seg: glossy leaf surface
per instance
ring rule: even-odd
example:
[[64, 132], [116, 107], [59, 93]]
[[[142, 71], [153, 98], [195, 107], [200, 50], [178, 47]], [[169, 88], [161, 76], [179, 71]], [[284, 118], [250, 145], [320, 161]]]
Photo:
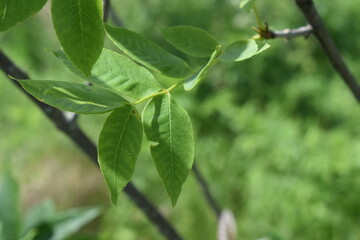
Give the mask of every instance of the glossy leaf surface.
[[98, 151], [98, 159], [103, 176], [110, 191], [113, 204], [117, 203], [118, 196], [121, 191], [131, 179], [133, 173], [135, 168], [135, 164], [141, 149], [143, 131], [140, 116], [136, 110], [132, 105], [127, 104], [113, 111], [108, 117], [100, 133]]
[[151, 147], [151, 154], [156, 167], [167, 193], [171, 200], [173, 206], [175, 206], [183, 185], [192, 167], [194, 159], [194, 140], [192, 124], [188, 115], [184, 108], [177, 104], [170, 94], [156, 96], [149, 102], [144, 110], [143, 115], [144, 129], [148, 140], [153, 143]]
[[54, 27], [59, 40], [66, 54], [78, 69], [87, 76], [90, 76], [92, 68], [102, 51], [104, 40], [104, 32], [102, 20], [102, 0], [52, 0], [52, 6], [51, 8]]
[[116, 46], [131, 58], [152, 70], [160, 73], [164, 75], [177, 78], [181, 78], [187, 76], [193, 72], [185, 61], [171, 54], [161, 47], [140, 35], [125, 28], [121, 28], [113, 27], [106, 25], [106, 29], [107, 33]]
[[103, 88], [68, 82], [37, 80], [18, 80], [25, 90], [38, 99], [50, 105], [63, 110], [72, 112], [88, 114], [102, 113], [110, 111], [127, 103], [121, 96], [111, 90]]
[[171, 27], [164, 30], [163, 33], [166, 40], [176, 48], [181, 51], [191, 56], [200, 57], [209, 57], [213, 52], [218, 44], [218, 42], [206, 31], [202, 29], [188, 26], [177, 26], [175, 27]]
[[18, 23], [21, 22], [34, 15], [44, 6], [47, 0], [30, 0], [32, 1], [26, 0], [0, 0], [0, 32], [5, 31], [12, 27]]
[[216, 62], [221, 51], [221, 47], [218, 45], [216, 48], [216, 49], [212, 54], [207, 64], [200, 70], [198, 72], [187, 79], [186, 80], [184, 84], [184, 89], [188, 91], [190, 90], [198, 84], [204, 77], [211, 66], [216, 63]]
[[271, 46], [267, 43], [262, 41], [250, 40], [241, 40], [235, 42], [228, 46], [229, 47], [225, 50], [224, 54], [221, 55], [220, 59], [223, 61], [242, 61], [252, 57], [253, 56], [262, 52], [269, 48]]

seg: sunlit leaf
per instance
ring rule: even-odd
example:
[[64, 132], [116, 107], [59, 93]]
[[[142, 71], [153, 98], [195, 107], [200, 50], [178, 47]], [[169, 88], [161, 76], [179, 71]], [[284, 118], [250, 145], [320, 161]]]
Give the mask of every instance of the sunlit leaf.
[[90, 76], [92, 68], [102, 51], [104, 40], [104, 32], [102, 20], [102, 0], [52, 0], [52, 6], [51, 8], [54, 27], [59, 40], [66, 54], [78, 69], [87, 76]]
[[99, 59], [95, 65], [92, 73], [93, 77], [92, 77], [87, 80], [95, 84], [99, 81], [105, 85], [110, 87], [119, 92], [127, 95], [136, 99], [140, 99], [144, 97], [152, 94], [162, 89], [162, 87], [157, 81], [151, 73], [145, 68], [135, 63], [128, 58], [115, 52], [108, 50], [104, 49]]
[[117, 204], [118, 195], [130, 180], [134, 171], [136, 161], [141, 149], [142, 137], [143, 133], [141, 120], [139, 115], [135, 108], [131, 105], [125, 105], [113, 111], [107, 119], [100, 133], [98, 151], [98, 159], [101, 170], [111, 194], [112, 203]]
[[214, 51], [218, 43], [208, 32], [202, 29], [188, 26], [178, 26], [174, 27], [171, 27], [164, 30], [163, 33], [166, 40], [170, 43], [176, 48], [185, 53], [191, 56], [200, 57], [209, 57]]
[[188, 91], [190, 90], [198, 84], [203, 78], [206, 74], [209, 68], [214, 64], [215, 64], [221, 51], [221, 47], [219, 44], [216, 48], [216, 49], [212, 54], [207, 64], [200, 70], [195, 74], [186, 79], [184, 85], [184, 89]]
[[242, 61], [250, 58], [257, 54], [258, 54], [264, 51], [270, 47], [271, 46], [267, 43], [263, 41], [249, 40], [241, 40], [233, 43], [228, 46], [224, 53], [220, 56], [221, 61]]
[[88, 78], [83, 74], [74, 66], [61, 49], [54, 51], [55, 56], [61, 60], [72, 72], [92, 83], [92, 84], [104, 86], [136, 99], [140, 99], [144, 97], [152, 94], [162, 89], [162, 87], [147, 69], [137, 64], [125, 56], [122, 55], [107, 49], [103, 49], [102, 53], [92, 70], [92, 76]]
[[26, 0], [0, 0], [0, 32], [5, 31], [12, 27], [18, 23], [21, 22], [34, 15], [44, 6], [47, 0], [30, 0], [32, 1]]
[[189, 117], [184, 108], [177, 104], [170, 94], [156, 96], [149, 102], [144, 110], [143, 115], [144, 129], [148, 140], [153, 143], [151, 147], [151, 154], [160, 177], [171, 201], [173, 206], [175, 206], [183, 185], [192, 167], [194, 159], [194, 139], [192, 125]]
[[113, 27], [106, 25], [106, 29], [107, 33], [116, 46], [131, 58], [152, 70], [160, 73], [164, 75], [177, 78], [181, 78], [187, 76], [193, 72], [185, 61], [171, 54], [161, 47], [140, 35], [125, 28], [121, 28]]
[[103, 88], [68, 82], [37, 80], [36, 80], [18, 80], [25, 90], [41, 101], [60, 109], [71, 112], [89, 114], [102, 113], [110, 111], [119, 107], [127, 103], [121, 96], [111, 90]]

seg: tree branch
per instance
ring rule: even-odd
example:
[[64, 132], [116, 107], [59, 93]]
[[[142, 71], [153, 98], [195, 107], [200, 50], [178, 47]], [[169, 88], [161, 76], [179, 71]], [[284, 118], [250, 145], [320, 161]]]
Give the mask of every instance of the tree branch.
[[203, 191], [205, 197], [207, 201], [211, 208], [218, 218], [220, 217], [221, 213], [221, 211], [216, 201], [212, 195], [206, 181], [201, 173], [198, 168], [196, 164], [194, 162], [192, 170], [199, 184]]
[[350, 89], [359, 103], [360, 101], [360, 87], [355, 78], [352, 74], [343, 60], [341, 55], [334, 42], [327, 30], [321, 18], [316, 9], [312, 0], [295, 0], [296, 3], [301, 11], [302, 11], [308, 22], [312, 27], [314, 31], [313, 33], [319, 41], [323, 48], [329, 60], [334, 68], [340, 75], [344, 81]]
[[[42, 111], [56, 126], [61, 131], [64, 133], [80, 148], [88, 155], [89, 159], [99, 167], [97, 160], [97, 150], [95, 145], [78, 126], [73, 120], [68, 120], [62, 111], [41, 102], [25, 91], [17, 81], [13, 80], [12, 82], [24, 92]], [[143, 212], [147, 217], [159, 230], [168, 240], [180, 240], [182, 239], [173, 227], [170, 222], [168, 222], [156, 208], [147, 198], [144, 194], [142, 194], [131, 182], [123, 189], [128, 196]], [[29, 79], [28, 75], [14, 64], [11, 60], [0, 51], [0, 69], [7, 75], [20, 79]]]

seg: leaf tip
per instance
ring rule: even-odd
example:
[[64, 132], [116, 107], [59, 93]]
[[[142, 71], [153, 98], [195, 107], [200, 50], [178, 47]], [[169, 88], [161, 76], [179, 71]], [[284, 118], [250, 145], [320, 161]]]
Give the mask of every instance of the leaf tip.
[[174, 196], [172, 197], [171, 198], [171, 204], [173, 208], [175, 207], [178, 199], [178, 196]]
[[111, 201], [114, 206], [116, 206], [118, 201], [118, 194], [115, 192], [111, 192]]

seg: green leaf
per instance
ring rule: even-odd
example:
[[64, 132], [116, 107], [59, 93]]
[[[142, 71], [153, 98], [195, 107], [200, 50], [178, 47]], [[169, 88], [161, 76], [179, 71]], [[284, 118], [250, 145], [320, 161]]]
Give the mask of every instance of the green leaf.
[[72, 72], [78, 76], [84, 79], [85, 79], [89, 78], [77, 68], [71, 61], [62, 49], [57, 49], [59, 50], [54, 50], [53, 52], [56, 57], [63, 62], [64, 65]]
[[92, 72], [93, 76], [87, 80], [95, 84], [99, 82], [119, 92], [127, 95], [131, 97], [136, 99], [140, 99], [147, 96], [159, 91], [163, 88], [157, 81], [154, 77], [146, 68], [142, 67], [126, 57], [115, 52], [108, 50], [104, 49], [99, 59], [95, 65]]
[[200, 57], [209, 57], [213, 52], [218, 44], [218, 42], [206, 31], [202, 29], [188, 26], [177, 26], [175, 27], [171, 27], [164, 30], [163, 33], [166, 40], [176, 48], [181, 51], [191, 56]]
[[215, 50], [212, 54], [207, 64], [200, 70], [195, 74], [186, 79], [184, 85], [184, 89], [188, 91], [190, 90], [198, 84], [203, 78], [206, 74], [209, 68], [215, 64], [221, 52], [221, 47], [222, 46], [218, 45]]
[[140, 63], [146, 67], [152, 70], [160, 73], [164, 75], [177, 78], [181, 78], [187, 76], [193, 72], [185, 61], [171, 54], [161, 47], [138, 34], [129, 30], [125, 28], [118, 28], [107, 25], [105, 27], [108, 35], [117, 47], [130, 57], [136, 61]]
[[254, 5], [256, 1], [257, 0], [242, 0], [240, 3], [240, 8], [245, 11], [248, 12], [251, 10]]
[[140, 116], [133, 106], [127, 104], [113, 111], [107, 119], [100, 133], [98, 151], [98, 159], [102, 173], [111, 194], [111, 200], [116, 206], [118, 196], [121, 191], [131, 179], [133, 173], [135, 168], [135, 164], [141, 149], [143, 131]]
[[54, 203], [50, 200], [45, 200], [38, 205], [30, 209], [28, 213], [26, 215], [24, 219], [24, 223], [22, 227], [22, 236], [26, 235], [30, 230], [44, 223], [49, 221], [54, 217], [55, 213], [55, 208]]
[[270, 44], [266, 43], [268, 42], [261, 41], [257, 41], [258, 46], [258, 50], [256, 54], [259, 54], [263, 52], [269, 48], [270, 48]]
[[47, 0], [16, 0], [18, 1], [12, 0], [0, 0], [0, 32], [5, 31], [9, 29], [18, 23], [21, 22], [34, 15], [44, 6]]
[[83, 208], [70, 209], [57, 214], [49, 223], [50, 227], [51, 225], [52, 233], [50, 240], [61, 240], [65, 239], [78, 231], [84, 226], [97, 217], [102, 213], [102, 209], [98, 207], [85, 207]]
[[21, 222], [20, 215], [20, 202], [19, 204], [20, 197], [19, 195], [20, 193], [18, 184], [11, 174], [9, 169], [8, 169], [0, 175], [0, 221], [2, 228], [2, 238], [5, 240], [17, 240], [19, 236], [20, 232], [20, 226]]
[[24, 89], [36, 98], [50, 105], [63, 110], [72, 112], [88, 114], [102, 113], [110, 111], [119, 107], [127, 103], [121, 96], [109, 89], [68, 82], [38, 80], [18, 80]]
[[104, 32], [102, 20], [102, 0], [52, 0], [52, 6], [51, 8], [54, 27], [59, 40], [64, 50], [67, 55], [77, 68], [87, 76], [91, 76], [91, 69], [100, 55], [103, 47], [104, 39]]
[[185, 181], [192, 167], [194, 159], [194, 140], [192, 124], [186, 110], [176, 103], [172, 98], [170, 94], [156, 96], [148, 103], [144, 110], [143, 115], [144, 129], [148, 140], [155, 143], [151, 147], [151, 154], [158, 172], [161, 178], [168, 195], [170, 198], [173, 206], [175, 206], [183, 184]]
[[102, 53], [92, 70], [92, 76], [88, 78], [78, 70], [76, 68], [67, 57], [61, 49], [54, 51], [55, 56], [59, 58], [72, 72], [92, 83], [96, 85], [99, 85], [110, 88], [135, 99], [140, 99], [157, 92], [163, 88], [149, 71], [145, 68], [133, 62], [133, 61], [122, 55], [107, 49], [103, 49]]
[[220, 59], [223, 61], [242, 61], [246, 59], [250, 58], [264, 51], [270, 47], [271, 46], [267, 43], [263, 41], [249, 40], [240, 40], [230, 44], [223, 54], [221, 55]]

